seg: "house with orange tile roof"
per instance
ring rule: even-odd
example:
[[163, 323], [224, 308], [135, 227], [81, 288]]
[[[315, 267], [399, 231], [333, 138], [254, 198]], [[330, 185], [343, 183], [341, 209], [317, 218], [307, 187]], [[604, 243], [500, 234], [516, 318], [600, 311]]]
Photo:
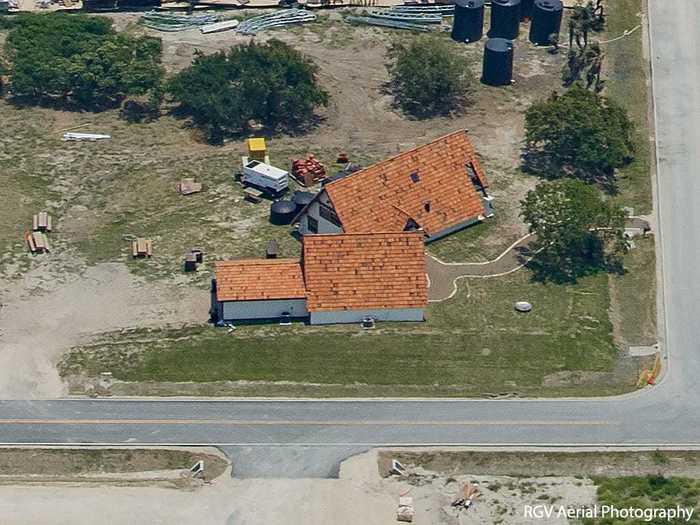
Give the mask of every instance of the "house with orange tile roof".
[[358, 323], [368, 317], [378, 321], [422, 321], [427, 303], [427, 283], [423, 234], [419, 232], [393, 232], [387, 233], [325, 234], [303, 237], [302, 259], [245, 259], [216, 263], [216, 275], [212, 290], [213, 308], [218, 320], [225, 322], [239, 320], [289, 318], [308, 318], [310, 324]]
[[298, 214], [299, 232], [303, 235], [330, 233], [350, 233], [422, 231], [428, 243], [494, 215], [492, 199], [487, 192], [488, 182], [465, 130], [459, 130], [422, 146], [404, 152], [359, 171], [339, 176], [327, 183], [310, 204]]

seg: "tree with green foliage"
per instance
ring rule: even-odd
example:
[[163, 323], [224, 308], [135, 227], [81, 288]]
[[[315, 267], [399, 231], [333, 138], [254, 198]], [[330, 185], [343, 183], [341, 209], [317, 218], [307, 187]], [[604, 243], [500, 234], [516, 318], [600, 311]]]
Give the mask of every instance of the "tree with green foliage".
[[615, 169], [622, 167], [633, 159], [633, 126], [624, 108], [603, 96], [576, 85], [562, 94], [554, 93], [546, 100], [533, 104], [526, 112], [526, 122], [523, 170], [548, 178], [571, 177], [598, 184], [609, 192], [615, 190]]
[[83, 109], [97, 110], [118, 105], [127, 97], [147, 95], [160, 89], [163, 72], [161, 64], [161, 40], [150, 37], [135, 37], [115, 32], [109, 19], [102, 17], [53, 13], [49, 14], [24, 14], [18, 18], [5, 43], [5, 49], [9, 64], [10, 88], [14, 97], [34, 103], [50, 100], [59, 102], [68, 107], [74, 106]]
[[601, 271], [622, 271], [622, 255], [627, 251], [627, 243], [624, 234], [625, 215], [621, 208], [605, 200], [597, 189], [578, 180], [564, 179], [565, 180], [543, 182], [529, 192], [521, 203], [521, 216], [529, 226], [530, 232], [536, 235], [533, 248], [539, 253], [530, 264], [539, 279], [557, 282], [572, 282], [583, 276]]
[[471, 72], [469, 60], [457, 50], [457, 46], [446, 40], [423, 36], [406, 43], [398, 42], [390, 46], [389, 55], [390, 60], [387, 66], [391, 79], [390, 84], [396, 105], [409, 115], [419, 118], [425, 118], [459, 112], [469, 103], [473, 88], [473, 76]]
[[295, 131], [305, 128], [313, 121], [316, 107], [327, 106], [329, 95], [319, 84], [317, 78], [318, 68], [309, 58], [277, 39], [262, 44], [253, 42], [211, 55], [197, 54], [191, 66], [174, 76], [168, 84], [167, 91], [175, 102], [179, 104], [179, 111], [189, 116], [195, 124], [206, 132], [211, 143], [220, 143], [226, 134], [246, 132], [253, 122], [275, 130]]

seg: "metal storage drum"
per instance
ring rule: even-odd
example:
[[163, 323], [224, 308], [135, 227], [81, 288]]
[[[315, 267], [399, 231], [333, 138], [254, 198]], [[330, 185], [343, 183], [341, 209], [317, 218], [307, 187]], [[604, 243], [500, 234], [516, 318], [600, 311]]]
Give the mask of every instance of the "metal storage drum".
[[310, 192], [295, 191], [293, 197], [293, 201], [296, 206], [298, 212], [300, 211], [312, 201], [314, 197], [314, 194]]
[[534, 4], [534, 0], [521, 0], [521, 21], [533, 18], [532, 17], [533, 8]]
[[521, 0], [492, 0], [491, 5], [491, 16], [490, 20], [491, 24], [488, 36], [494, 38], [503, 38], [512, 40], [518, 37], [521, 14]]
[[501, 38], [490, 38], [486, 43], [484, 53], [482, 79], [483, 83], [494, 86], [510, 85], [512, 80], [513, 64], [513, 45], [512, 41]]
[[297, 207], [292, 201], [286, 200], [280, 200], [272, 203], [270, 211], [270, 222], [277, 225], [283, 225], [290, 224], [296, 215], [297, 211]]
[[455, 0], [455, 9], [451, 36], [453, 40], [460, 42], [475, 42], [481, 39], [483, 35], [484, 14], [485, 8], [484, 9], [485, 0]]
[[559, 34], [561, 28], [563, 12], [563, 4], [561, 0], [536, 0], [534, 4], [532, 19], [529, 36], [530, 41], [537, 45], [549, 45], [551, 42], [550, 36], [554, 34]]

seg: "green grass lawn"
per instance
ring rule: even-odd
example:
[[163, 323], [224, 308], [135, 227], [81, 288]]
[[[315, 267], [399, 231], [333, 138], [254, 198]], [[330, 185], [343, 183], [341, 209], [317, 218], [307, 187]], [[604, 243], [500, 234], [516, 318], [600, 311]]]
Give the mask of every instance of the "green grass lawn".
[[[608, 62], [605, 72], [607, 77], [606, 94], [624, 106], [627, 110], [636, 127], [635, 142], [635, 161], [621, 170], [618, 175], [619, 185], [619, 201], [621, 205], [633, 207], [636, 214], [645, 214], [650, 212], [652, 207], [651, 180], [650, 174], [651, 158], [650, 129], [648, 115], [650, 94], [647, 83], [649, 68], [648, 60], [644, 55], [643, 39], [647, 36], [641, 28], [629, 36], [605, 46]], [[614, 38], [639, 25], [646, 25], [646, 19], [640, 16], [645, 7], [645, 0], [617, 0], [608, 3], [607, 24], [607, 38]]]
[[[683, 508], [695, 508], [695, 513], [691, 523], [697, 523], [697, 517], [700, 510], [700, 480], [680, 477], [646, 476], [640, 477], [594, 478], [597, 486], [598, 503], [602, 505], [612, 505], [618, 508], [665, 509], [679, 506]], [[650, 520], [642, 519], [620, 520], [613, 518], [607, 517], [595, 519], [583, 519], [583, 525], [637, 525], [650, 524], [659, 525], [663, 524], [676, 525], [689, 522], [684, 519], [667, 520], [658, 518]]]
[[[74, 374], [94, 376], [103, 371], [111, 371], [116, 379], [125, 381], [206, 382], [246, 380], [270, 382], [289, 381], [296, 385], [252, 386], [245, 391], [285, 394], [330, 395], [480, 395], [505, 393], [561, 395], [618, 393], [633, 388], [636, 372], [616, 377], [617, 355], [607, 317], [608, 299], [606, 275], [589, 278], [574, 286], [556, 286], [533, 283], [527, 272], [518, 272], [504, 279], [463, 282], [455, 299], [429, 307], [426, 323], [382, 324], [374, 331], [362, 331], [358, 326], [291, 326], [261, 325], [241, 326], [231, 335], [224, 329], [205, 327], [167, 331], [141, 331], [119, 333], [71, 351], [59, 366], [64, 377]], [[524, 316], [513, 311], [513, 302], [524, 298], [536, 305], [533, 312]], [[578, 374], [587, 375], [581, 384]]]

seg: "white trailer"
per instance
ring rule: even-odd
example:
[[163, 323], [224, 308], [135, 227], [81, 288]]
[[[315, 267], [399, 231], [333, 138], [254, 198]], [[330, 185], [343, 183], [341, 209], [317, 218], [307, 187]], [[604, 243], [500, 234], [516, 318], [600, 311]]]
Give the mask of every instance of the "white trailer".
[[265, 163], [254, 160], [244, 163], [242, 175], [241, 179], [244, 185], [253, 186], [273, 195], [277, 195], [287, 191], [289, 182], [289, 173], [283, 170]]
[[200, 27], [200, 32], [203, 34], [207, 34], [214, 33], [236, 28], [240, 22], [234, 19], [232, 20], [227, 20], [210, 24], [205, 25]]

